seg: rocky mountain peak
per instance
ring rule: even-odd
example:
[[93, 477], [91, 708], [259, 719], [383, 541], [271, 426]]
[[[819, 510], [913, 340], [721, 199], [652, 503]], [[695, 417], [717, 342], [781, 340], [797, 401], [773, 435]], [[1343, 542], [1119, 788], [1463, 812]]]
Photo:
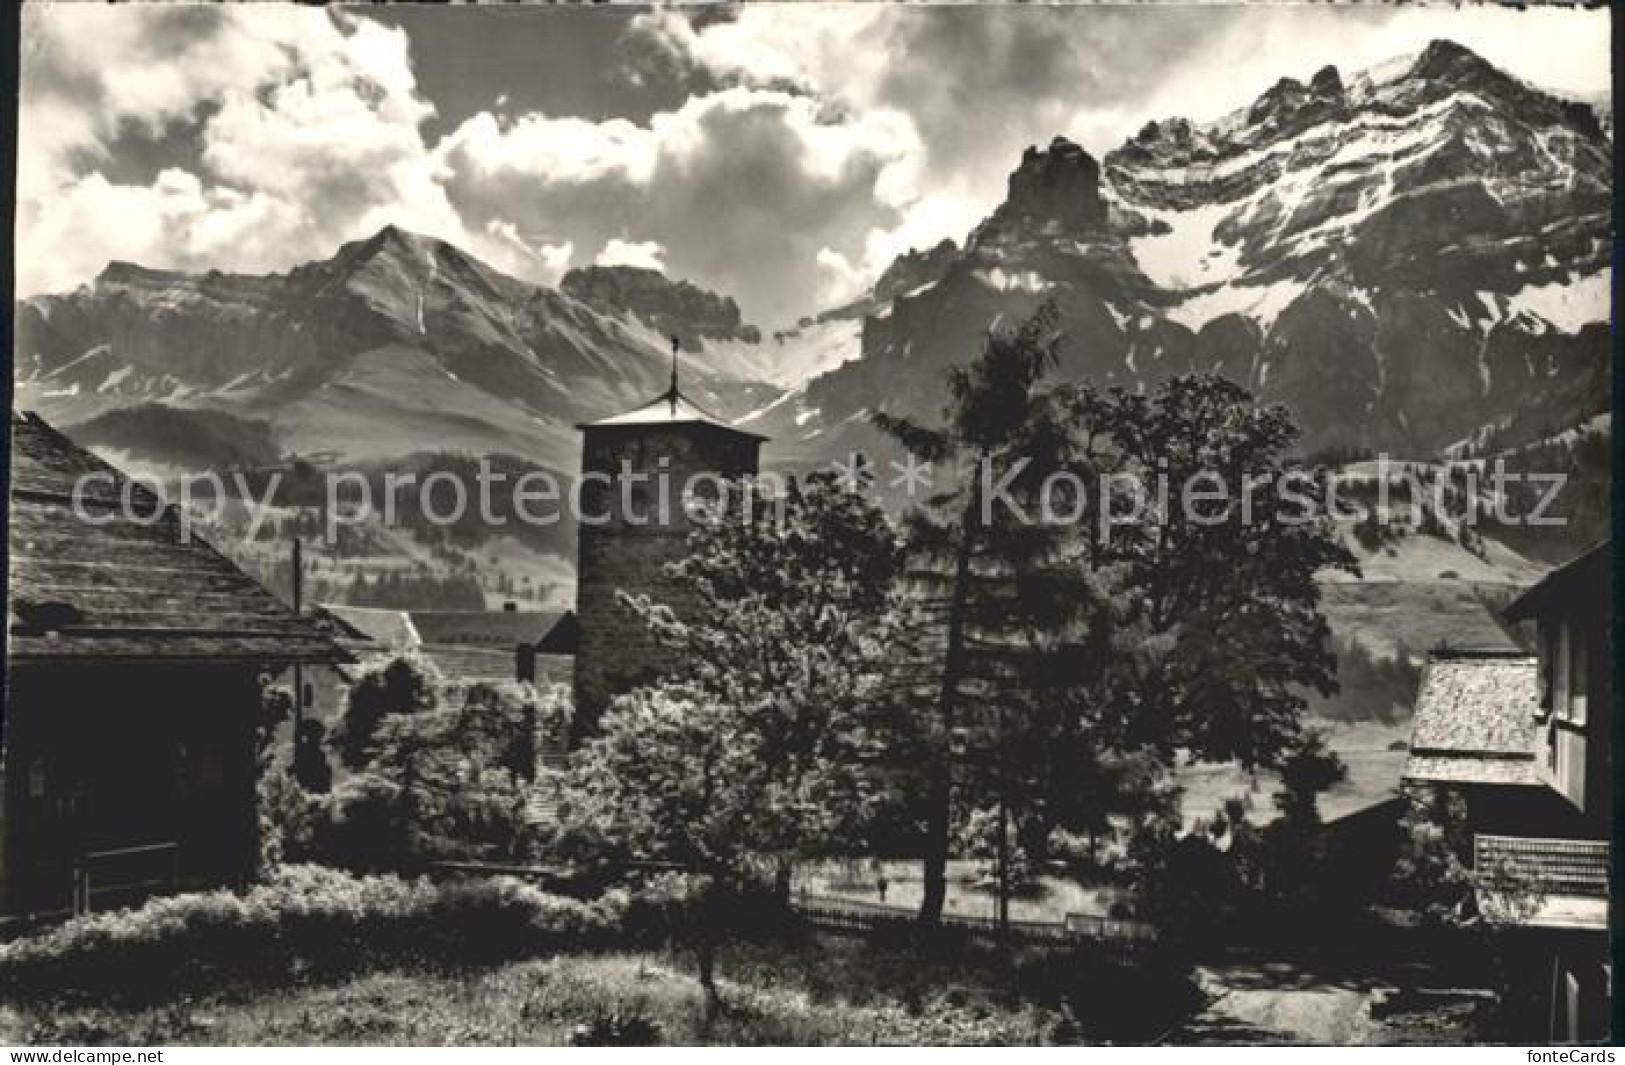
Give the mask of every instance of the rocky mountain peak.
[[[17, 304], [17, 385], [22, 402], [64, 425], [77, 425], [111, 410], [145, 403], [180, 411], [186, 424], [197, 424], [196, 412], [223, 411], [269, 425], [283, 448], [332, 449], [349, 456], [400, 457], [432, 440], [448, 450], [499, 451], [566, 468], [574, 460], [575, 422], [629, 405], [666, 384], [670, 368], [666, 341], [647, 326], [682, 335], [750, 332], [733, 301], [654, 275], [631, 275], [669, 297], [690, 318], [664, 320], [650, 313], [647, 292], [618, 270], [604, 274], [645, 299], [638, 312], [606, 302], [598, 307], [504, 274], [444, 240], [388, 226], [285, 274], [183, 273], [112, 262], [99, 280], [68, 293], [35, 297]], [[778, 396], [777, 390], [717, 369], [718, 359], [694, 359], [688, 385], [700, 402], [723, 413], [760, 406]]]
[[342, 245], [334, 257], [333, 262], [362, 263], [378, 258], [393, 258], [406, 257], [426, 262], [434, 256], [442, 242], [435, 238], [409, 231], [391, 223], [385, 225], [371, 236]]
[[1345, 89], [1339, 72], [1335, 65], [1328, 64], [1315, 73], [1309, 85], [1309, 90], [1314, 96], [1322, 98], [1340, 98], [1345, 95]]
[[1489, 75], [1505, 79], [1504, 74], [1469, 48], [1447, 39], [1433, 39], [1420, 54], [1410, 72], [1412, 78], [1455, 81], [1471, 80]]
[[1611, 152], [1591, 103], [1561, 99], [1499, 71], [1459, 44], [1443, 42], [1358, 72], [1328, 67], [1275, 81], [1249, 105], [1202, 124], [1174, 116], [1149, 123], [1097, 164], [1067, 139], [1027, 149], [1009, 180], [1008, 200], [977, 228], [937, 282], [880, 305], [863, 323], [862, 358], [846, 361], [808, 387], [806, 405], [818, 411], [819, 447], [830, 443], [830, 429], [883, 401], [887, 410], [929, 414], [940, 404], [939, 371], [973, 355], [970, 341], [994, 321], [1010, 322], [1044, 299], [1056, 300], [1073, 341], [1059, 368], [1062, 374], [1134, 388], [1192, 369], [1219, 372], [1292, 409], [1304, 429], [1304, 446], [1343, 445], [1418, 451], [1440, 448], [1517, 411], [1537, 423], [1569, 426], [1607, 408]]
[[1417, 57], [1403, 79], [1407, 94], [1421, 101], [1436, 101], [1452, 96], [1469, 94], [1504, 110], [1507, 117], [1529, 126], [1564, 126], [1587, 139], [1601, 138], [1606, 134], [1596, 111], [1584, 101], [1560, 98], [1510, 75], [1471, 50], [1453, 41], [1439, 39], [1431, 42]]
[[1345, 96], [1340, 76], [1334, 67], [1328, 66], [1319, 71], [1307, 86], [1292, 78], [1283, 78], [1257, 99], [1248, 112], [1248, 125], [1264, 136], [1289, 136], [1323, 121], [1341, 116], [1345, 110]]
[[1106, 205], [1100, 194], [1100, 167], [1096, 160], [1080, 146], [1063, 136], [1056, 136], [1046, 151], [1030, 145], [1024, 153], [1020, 165], [1009, 176], [1007, 198], [995, 217], [1033, 219], [1058, 222], [1066, 229], [1094, 227], [1106, 221]]
[[874, 287], [874, 299], [885, 302], [939, 280], [959, 254], [959, 247], [950, 239], [944, 239], [935, 246], [926, 250], [912, 249], [897, 257], [880, 276]]
[[423, 239], [414, 234], [409, 233], [393, 223], [386, 223], [370, 240], [380, 243], [409, 243], [416, 239]]
[[148, 267], [135, 263], [122, 260], [110, 260], [92, 283], [97, 286], [143, 285], [161, 281], [173, 275], [168, 271]]
[[1193, 162], [1211, 159], [1215, 152], [1211, 139], [1194, 123], [1183, 117], [1172, 117], [1167, 119], [1150, 121], [1132, 138], [1108, 157], [1108, 164], [1113, 156], [1130, 155], [1146, 158], [1166, 155], [1187, 159]]
[[561, 279], [561, 292], [598, 310], [613, 314], [626, 309], [661, 334], [677, 337], [684, 351], [701, 351], [706, 340], [760, 342], [760, 333], [756, 326], [744, 323], [735, 299], [713, 293], [685, 280], [673, 281], [657, 270], [642, 266], [592, 266], [572, 269]]
[[426, 328], [419, 320], [437, 307], [523, 298], [532, 287], [499, 273], [447, 241], [387, 224], [373, 235], [343, 244], [332, 258], [299, 265], [288, 275], [291, 286], [311, 296], [336, 296], [342, 292], [354, 295], [416, 335]]

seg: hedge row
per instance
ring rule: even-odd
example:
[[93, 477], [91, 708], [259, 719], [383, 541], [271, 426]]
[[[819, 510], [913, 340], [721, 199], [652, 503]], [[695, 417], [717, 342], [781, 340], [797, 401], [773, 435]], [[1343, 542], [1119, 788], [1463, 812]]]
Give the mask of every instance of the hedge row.
[[438, 883], [386, 875], [357, 877], [322, 866], [285, 866], [269, 880], [242, 893], [220, 890], [154, 899], [140, 908], [81, 916], [43, 933], [0, 944], [0, 993], [27, 998], [74, 996], [135, 1000], [237, 984], [260, 985], [330, 977], [369, 968], [407, 964], [439, 966], [602, 947], [625, 941], [645, 921], [624, 893], [612, 893], [591, 903], [550, 894], [514, 878], [496, 877]]

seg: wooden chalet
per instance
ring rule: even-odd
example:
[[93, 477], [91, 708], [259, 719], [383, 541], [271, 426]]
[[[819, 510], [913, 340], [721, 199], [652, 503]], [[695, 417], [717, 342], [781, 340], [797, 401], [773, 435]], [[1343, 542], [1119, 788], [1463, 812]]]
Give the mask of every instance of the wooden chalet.
[[559, 611], [525, 611], [506, 609], [495, 611], [410, 611], [409, 618], [420, 638], [420, 650], [450, 681], [468, 683], [562, 681], [568, 678], [570, 663], [557, 657], [557, 652], [544, 647], [547, 637], [562, 619]]
[[1419, 691], [1406, 783], [1413, 787], [1448, 788], [1463, 799], [1473, 848], [1466, 858], [1476, 873], [1479, 908], [1516, 931], [1517, 972], [1546, 1010], [1545, 1023], [1528, 1037], [1568, 1042], [1609, 1036], [1612, 833], [1611, 545], [1605, 542], [1541, 580], [1507, 608], [1508, 621], [1533, 624], [1537, 655], [1475, 652], [1437, 653], [1429, 659]]
[[293, 664], [327, 665], [345, 660], [347, 654], [309, 619], [298, 616], [196, 535], [188, 537], [175, 510], [32, 414], [12, 414], [6, 703], [0, 742], [0, 918], [76, 913], [131, 902], [157, 891], [242, 881], [251, 873], [258, 848], [255, 789], [259, 709], [264, 681]]

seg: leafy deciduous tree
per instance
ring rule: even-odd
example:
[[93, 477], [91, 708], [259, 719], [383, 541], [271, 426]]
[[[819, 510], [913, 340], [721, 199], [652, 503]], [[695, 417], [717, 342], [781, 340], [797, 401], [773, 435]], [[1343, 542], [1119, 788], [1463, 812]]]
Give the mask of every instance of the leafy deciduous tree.
[[562, 789], [560, 815], [565, 832], [596, 839], [636, 860], [671, 865], [688, 881], [701, 980], [710, 1008], [715, 1006], [714, 960], [725, 898], [758, 871], [771, 869], [786, 890], [791, 859], [823, 849], [849, 846], [873, 817], [897, 801], [898, 790], [883, 768], [904, 763], [885, 699], [879, 697], [899, 553], [894, 533], [881, 511], [831, 475], [816, 474], [774, 498], [747, 486], [748, 501], [721, 509], [694, 529], [686, 558], [670, 567], [673, 576], [694, 593], [682, 616], [646, 598], [626, 600], [668, 647], [678, 665], [664, 683], [619, 698], [600, 722], [599, 733], [574, 754]]

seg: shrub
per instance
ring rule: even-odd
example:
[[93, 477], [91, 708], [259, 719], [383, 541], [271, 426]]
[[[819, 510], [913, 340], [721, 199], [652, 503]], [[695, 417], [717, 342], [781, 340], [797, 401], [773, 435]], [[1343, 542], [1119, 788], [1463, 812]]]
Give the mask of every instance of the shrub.
[[433, 860], [514, 859], [526, 852], [531, 834], [523, 814], [535, 761], [535, 693], [528, 685], [446, 685], [429, 664], [407, 657], [394, 659], [361, 677], [352, 690], [349, 705], [334, 739], [346, 765], [357, 774], [334, 789], [315, 809], [310, 857], [360, 872], [416, 872]]
[[434, 710], [439, 704], [440, 677], [433, 663], [412, 654], [376, 663], [360, 676], [352, 686], [343, 716], [330, 740], [337, 748], [346, 768], [363, 769], [377, 754], [376, 733], [381, 722], [388, 717]]
[[617, 909], [550, 894], [514, 877], [453, 881], [442, 887], [433, 903], [428, 942], [439, 956], [458, 956], [472, 960], [499, 960], [519, 953], [556, 953], [609, 942], [618, 930]]
[[294, 865], [280, 868], [271, 880], [240, 894], [222, 890], [155, 899], [140, 908], [81, 916], [44, 933], [0, 945], [0, 992], [22, 997], [80, 994], [112, 999], [160, 996], [234, 983], [273, 984], [305, 977], [330, 977], [371, 967], [413, 963], [444, 964], [496, 960], [610, 944], [619, 940], [623, 906], [617, 901], [588, 903], [552, 895], [511, 877], [441, 883], [388, 876], [356, 877], [320, 866]]
[[315, 834], [322, 805], [322, 797], [307, 791], [292, 774], [269, 770], [261, 773], [257, 787], [262, 873], [266, 874], [284, 863], [310, 862], [315, 856]]
[[391, 781], [373, 773], [360, 773], [342, 782], [320, 801], [314, 812], [311, 836], [313, 857], [318, 861], [360, 873], [398, 871], [410, 854], [411, 829], [401, 787]]
[[650, 1046], [661, 1043], [662, 1030], [659, 1023], [647, 1017], [635, 1007], [625, 1009], [600, 1010], [590, 1022], [578, 1025], [571, 1033], [570, 1044], [574, 1046], [609, 1047]]

